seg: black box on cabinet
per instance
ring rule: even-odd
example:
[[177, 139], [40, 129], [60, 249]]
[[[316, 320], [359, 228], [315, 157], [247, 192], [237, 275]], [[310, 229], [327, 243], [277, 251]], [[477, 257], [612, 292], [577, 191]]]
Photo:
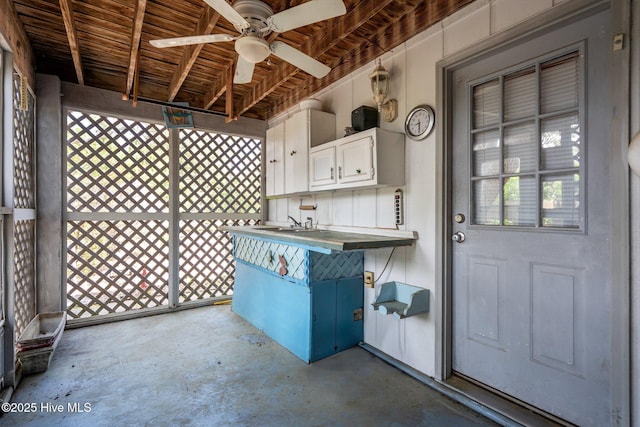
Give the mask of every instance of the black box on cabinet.
[[379, 118], [378, 112], [377, 108], [366, 106], [361, 106], [352, 111], [351, 116], [351, 120], [353, 129], [357, 131], [363, 131], [372, 128], [377, 127]]

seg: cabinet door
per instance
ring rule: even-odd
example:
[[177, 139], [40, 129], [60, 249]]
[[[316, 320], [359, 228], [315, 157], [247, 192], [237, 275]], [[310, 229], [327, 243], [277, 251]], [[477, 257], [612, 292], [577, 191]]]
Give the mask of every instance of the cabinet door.
[[265, 155], [266, 159], [266, 196], [274, 196], [284, 194], [284, 164], [283, 160], [284, 142], [284, 123], [280, 124], [267, 130], [266, 135], [266, 150]]
[[335, 147], [331, 146], [320, 150], [314, 151], [310, 153], [310, 187], [313, 188], [321, 187], [337, 183], [336, 182], [335, 159]]
[[354, 346], [363, 340], [363, 313], [364, 291], [362, 280], [362, 276], [342, 279], [337, 281], [336, 290], [336, 351], [338, 352]]
[[338, 145], [336, 150], [338, 161], [338, 183], [344, 183], [369, 181], [374, 179], [373, 156], [373, 138], [366, 137]]
[[309, 117], [306, 110], [294, 115], [285, 122], [285, 190], [286, 194], [308, 191], [308, 156], [309, 134]]

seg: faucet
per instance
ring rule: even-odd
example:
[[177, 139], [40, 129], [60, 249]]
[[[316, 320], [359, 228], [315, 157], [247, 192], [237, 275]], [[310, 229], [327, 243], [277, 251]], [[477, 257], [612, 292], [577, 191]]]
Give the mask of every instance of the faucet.
[[292, 226], [301, 228], [302, 226], [302, 224], [294, 218], [293, 217], [289, 215], [287, 218], [292, 220], [294, 225]]

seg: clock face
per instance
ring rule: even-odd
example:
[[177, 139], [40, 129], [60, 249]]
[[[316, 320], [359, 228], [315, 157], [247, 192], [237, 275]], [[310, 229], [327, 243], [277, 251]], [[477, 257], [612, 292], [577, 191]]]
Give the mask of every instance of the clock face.
[[427, 136], [433, 128], [434, 122], [434, 113], [430, 106], [420, 106], [415, 108], [414, 108], [407, 118], [405, 125], [405, 130], [410, 137], [414, 139], [421, 139]]

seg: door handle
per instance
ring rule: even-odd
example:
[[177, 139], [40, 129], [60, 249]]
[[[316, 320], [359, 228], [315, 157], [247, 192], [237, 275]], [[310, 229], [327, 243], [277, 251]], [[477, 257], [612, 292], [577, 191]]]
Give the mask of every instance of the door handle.
[[451, 238], [454, 242], [461, 243], [465, 241], [466, 237], [464, 233], [459, 231], [455, 233], [454, 233]]

